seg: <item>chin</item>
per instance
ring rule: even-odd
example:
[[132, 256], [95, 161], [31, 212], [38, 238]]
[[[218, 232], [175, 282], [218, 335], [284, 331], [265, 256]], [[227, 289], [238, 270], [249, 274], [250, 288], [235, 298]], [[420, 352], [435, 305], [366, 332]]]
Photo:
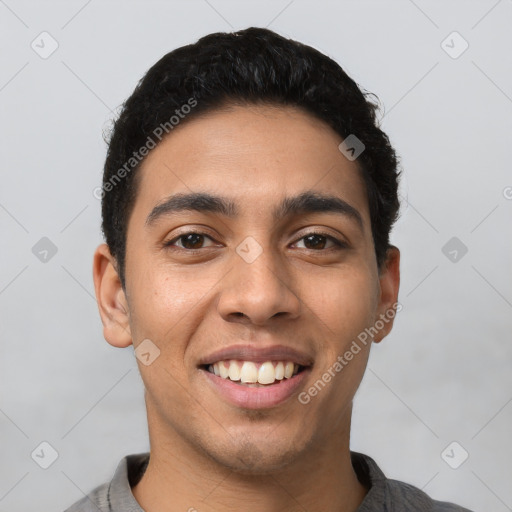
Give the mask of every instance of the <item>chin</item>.
[[304, 450], [304, 446], [300, 447], [296, 445], [292, 445], [289, 440], [282, 444], [270, 437], [265, 438], [261, 441], [256, 435], [249, 439], [240, 439], [236, 441], [231, 445], [226, 446], [219, 452], [217, 443], [215, 453], [210, 452], [210, 456], [219, 464], [224, 466], [230, 470], [240, 474], [255, 475], [263, 475], [270, 474], [285, 468], [300, 458]]

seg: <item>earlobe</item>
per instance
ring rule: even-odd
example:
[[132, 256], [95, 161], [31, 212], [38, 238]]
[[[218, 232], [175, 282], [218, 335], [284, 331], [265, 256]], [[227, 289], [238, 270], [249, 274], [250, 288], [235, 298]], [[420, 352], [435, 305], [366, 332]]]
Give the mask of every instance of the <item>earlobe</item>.
[[384, 337], [388, 335], [392, 328], [395, 316], [397, 312], [399, 286], [400, 284], [400, 252], [398, 248], [394, 246], [388, 246], [386, 262], [384, 262], [379, 274], [380, 292], [380, 298], [375, 322], [378, 333], [374, 336], [373, 342], [379, 343]]
[[126, 347], [132, 344], [132, 340], [129, 322], [129, 310], [127, 300], [116, 269], [115, 260], [106, 244], [102, 244], [95, 250], [93, 265], [93, 275], [96, 297], [103, 326], [103, 331], [106, 341], [110, 344], [117, 347]]

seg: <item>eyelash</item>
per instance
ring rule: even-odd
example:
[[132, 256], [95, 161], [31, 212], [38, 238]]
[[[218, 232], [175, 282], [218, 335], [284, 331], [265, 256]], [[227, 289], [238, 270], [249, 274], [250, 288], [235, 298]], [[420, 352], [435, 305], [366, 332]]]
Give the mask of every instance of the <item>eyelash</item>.
[[[340, 250], [348, 248], [348, 244], [332, 236], [325, 233], [321, 232], [312, 231], [307, 233], [296, 241], [295, 243], [308, 237], [308, 236], [315, 235], [323, 237], [333, 242], [335, 246], [327, 249], [322, 249], [318, 250], [314, 249], [307, 249], [305, 250], [316, 252], [324, 252], [332, 250]], [[189, 249], [181, 247], [174, 247], [173, 244], [177, 241], [187, 236], [192, 234], [201, 235], [213, 241], [213, 238], [207, 234], [203, 232], [197, 231], [188, 231], [164, 243], [164, 247], [170, 250], [180, 250], [192, 253], [203, 250], [205, 248], [193, 249]]]

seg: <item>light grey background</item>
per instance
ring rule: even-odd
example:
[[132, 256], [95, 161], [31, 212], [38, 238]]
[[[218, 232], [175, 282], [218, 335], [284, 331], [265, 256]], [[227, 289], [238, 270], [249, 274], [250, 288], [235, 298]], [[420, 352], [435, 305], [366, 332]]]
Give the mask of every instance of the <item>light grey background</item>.
[[[104, 342], [91, 277], [93, 251], [100, 242], [100, 204], [92, 192], [100, 183], [105, 152], [102, 131], [144, 72], [165, 53], [211, 32], [265, 26], [315, 47], [336, 59], [357, 82], [379, 96], [386, 109], [382, 124], [402, 158], [404, 208], [391, 240], [402, 250], [401, 311], [391, 335], [373, 350], [366, 376], [356, 397], [351, 448], [373, 456], [388, 476], [413, 483], [437, 499], [453, 501], [477, 511], [512, 511], [511, 427], [512, 419], [512, 280], [510, 136], [512, 127], [511, 0], [467, 1], [244, 1], [210, 0], [166, 1], [45, 1], [0, 0], [0, 98], [1, 116], [0, 255], [0, 331], [2, 354], [0, 361], [0, 512], [60, 511], [110, 477], [123, 455], [148, 450], [143, 393], [132, 349], [116, 350]], [[45, 471], [30, 456], [42, 441], [50, 442], [59, 458]], [[60, 47], [44, 60], [30, 46], [43, 30], [49, 32]], [[32, 252], [32, 247], [44, 236], [57, 246], [57, 253], [44, 264]], [[469, 252], [453, 263], [441, 249], [454, 236], [464, 243]], [[470, 457], [457, 469], [450, 468], [441, 455], [453, 440], [459, 444], [449, 457], [453, 465], [466, 450]], [[451, 32], [457, 31], [470, 46], [459, 58], [451, 58], [465, 43]]]

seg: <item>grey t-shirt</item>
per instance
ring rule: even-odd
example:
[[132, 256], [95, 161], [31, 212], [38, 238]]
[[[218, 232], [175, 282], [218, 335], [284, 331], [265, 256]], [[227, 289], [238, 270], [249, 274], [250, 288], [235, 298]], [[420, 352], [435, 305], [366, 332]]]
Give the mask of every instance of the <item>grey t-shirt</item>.
[[[394, 480], [387, 479], [374, 460], [368, 456], [357, 452], [351, 452], [352, 464], [360, 482], [370, 490], [356, 512], [471, 512], [469, 510], [451, 503], [432, 500], [429, 496], [419, 489], [409, 484]], [[149, 461], [149, 453], [142, 453], [128, 456], [122, 459], [111, 481], [100, 486], [69, 508], [64, 512], [144, 512], [132, 494], [131, 489], [142, 477]]]

